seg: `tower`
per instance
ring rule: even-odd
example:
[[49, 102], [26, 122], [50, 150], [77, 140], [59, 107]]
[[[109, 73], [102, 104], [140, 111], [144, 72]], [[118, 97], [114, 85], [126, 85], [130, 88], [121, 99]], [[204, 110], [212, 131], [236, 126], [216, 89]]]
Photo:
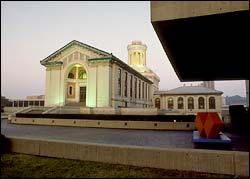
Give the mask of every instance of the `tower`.
[[159, 88], [159, 85], [160, 79], [157, 74], [156, 74], [150, 69], [146, 66], [146, 54], [147, 46], [140, 41], [136, 40], [135, 41], [131, 41], [133, 42], [127, 46], [128, 52], [128, 65], [132, 67], [132, 68], [136, 70], [144, 76], [153, 82], [153, 87], [151, 91], [153, 96], [155, 90], [156, 92]]
[[147, 46], [140, 41], [136, 41], [138, 40], [134, 41], [133, 40], [132, 44], [131, 44], [127, 46], [128, 52], [128, 64], [133, 67], [138, 66], [136, 67], [141, 67], [146, 66], [146, 54]]

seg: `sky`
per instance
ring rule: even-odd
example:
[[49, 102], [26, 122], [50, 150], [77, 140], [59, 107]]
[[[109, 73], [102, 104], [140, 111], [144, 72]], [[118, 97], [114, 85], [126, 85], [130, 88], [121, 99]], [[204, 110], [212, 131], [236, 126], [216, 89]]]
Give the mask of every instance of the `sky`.
[[[202, 82], [180, 82], [154, 30], [150, 20], [150, 1], [97, 1], [99, 2], [91, 1], [63, 1], [59, 2], [55, 1], [32, 1], [21, 2], [17, 1], [1, 1], [1, 95], [11, 99], [25, 99], [27, 95], [45, 95], [45, 68], [39, 62], [71, 41], [76, 40], [105, 51], [111, 53], [123, 61], [127, 63], [128, 52], [126, 47], [134, 40], [138, 40], [147, 45], [147, 66], [155, 72], [160, 78], [159, 90], [168, 90], [182, 86], [196, 85]], [[215, 89], [223, 92], [223, 96], [231, 96], [235, 95], [246, 96], [245, 80], [231, 80], [229, 81], [215, 81]]]

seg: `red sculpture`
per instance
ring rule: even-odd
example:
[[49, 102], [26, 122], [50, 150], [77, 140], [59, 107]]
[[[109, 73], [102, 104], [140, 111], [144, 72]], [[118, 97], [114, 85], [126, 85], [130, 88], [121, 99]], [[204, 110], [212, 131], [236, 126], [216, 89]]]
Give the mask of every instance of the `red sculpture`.
[[221, 130], [223, 125], [221, 120], [217, 112], [198, 112], [196, 117], [195, 119], [195, 123], [201, 137], [205, 137], [211, 139], [215, 139], [220, 137], [219, 134]]

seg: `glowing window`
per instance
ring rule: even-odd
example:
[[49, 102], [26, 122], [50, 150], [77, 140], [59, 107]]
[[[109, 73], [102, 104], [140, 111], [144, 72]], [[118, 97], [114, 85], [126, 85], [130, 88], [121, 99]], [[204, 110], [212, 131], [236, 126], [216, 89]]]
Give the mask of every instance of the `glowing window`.
[[216, 108], [215, 105], [215, 98], [214, 97], [210, 97], [209, 100], [209, 109], [215, 109]]
[[171, 98], [168, 98], [167, 102], [168, 100], [168, 107], [169, 109], [173, 109], [174, 105], [174, 103], [173, 98], [169, 97]]
[[81, 79], [86, 79], [87, 77], [86, 71], [85, 71], [83, 67], [79, 67], [81, 68], [78, 68], [78, 78]]
[[205, 101], [203, 97], [199, 97], [198, 99], [198, 103], [199, 109], [204, 109], [205, 108], [204, 104], [205, 106]]
[[183, 101], [184, 101], [182, 97], [179, 97], [178, 100], [178, 109], [184, 109], [184, 105]]
[[155, 107], [159, 109], [160, 109], [160, 98], [156, 98], [155, 101]]
[[194, 109], [194, 99], [191, 97], [189, 97], [188, 100], [188, 109]]

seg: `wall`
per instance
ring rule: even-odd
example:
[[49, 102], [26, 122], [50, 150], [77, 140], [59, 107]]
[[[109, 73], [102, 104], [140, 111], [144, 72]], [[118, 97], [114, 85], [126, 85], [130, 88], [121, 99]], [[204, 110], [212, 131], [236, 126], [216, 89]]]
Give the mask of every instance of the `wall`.
[[213, 150], [191, 149], [183, 149], [175, 148], [171, 149], [167, 148], [146, 147], [123, 145], [94, 144], [81, 142], [77, 142], [57, 140], [45, 140], [28, 138], [10, 137], [6, 137], [10, 141], [11, 151], [17, 153], [63, 158], [80, 160], [104, 162], [116, 164], [121, 164], [137, 166], [158, 168], [175, 170], [179, 170], [211, 173], [235, 175], [236, 177], [241, 176], [249, 176], [249, 152], [225, 151]]

